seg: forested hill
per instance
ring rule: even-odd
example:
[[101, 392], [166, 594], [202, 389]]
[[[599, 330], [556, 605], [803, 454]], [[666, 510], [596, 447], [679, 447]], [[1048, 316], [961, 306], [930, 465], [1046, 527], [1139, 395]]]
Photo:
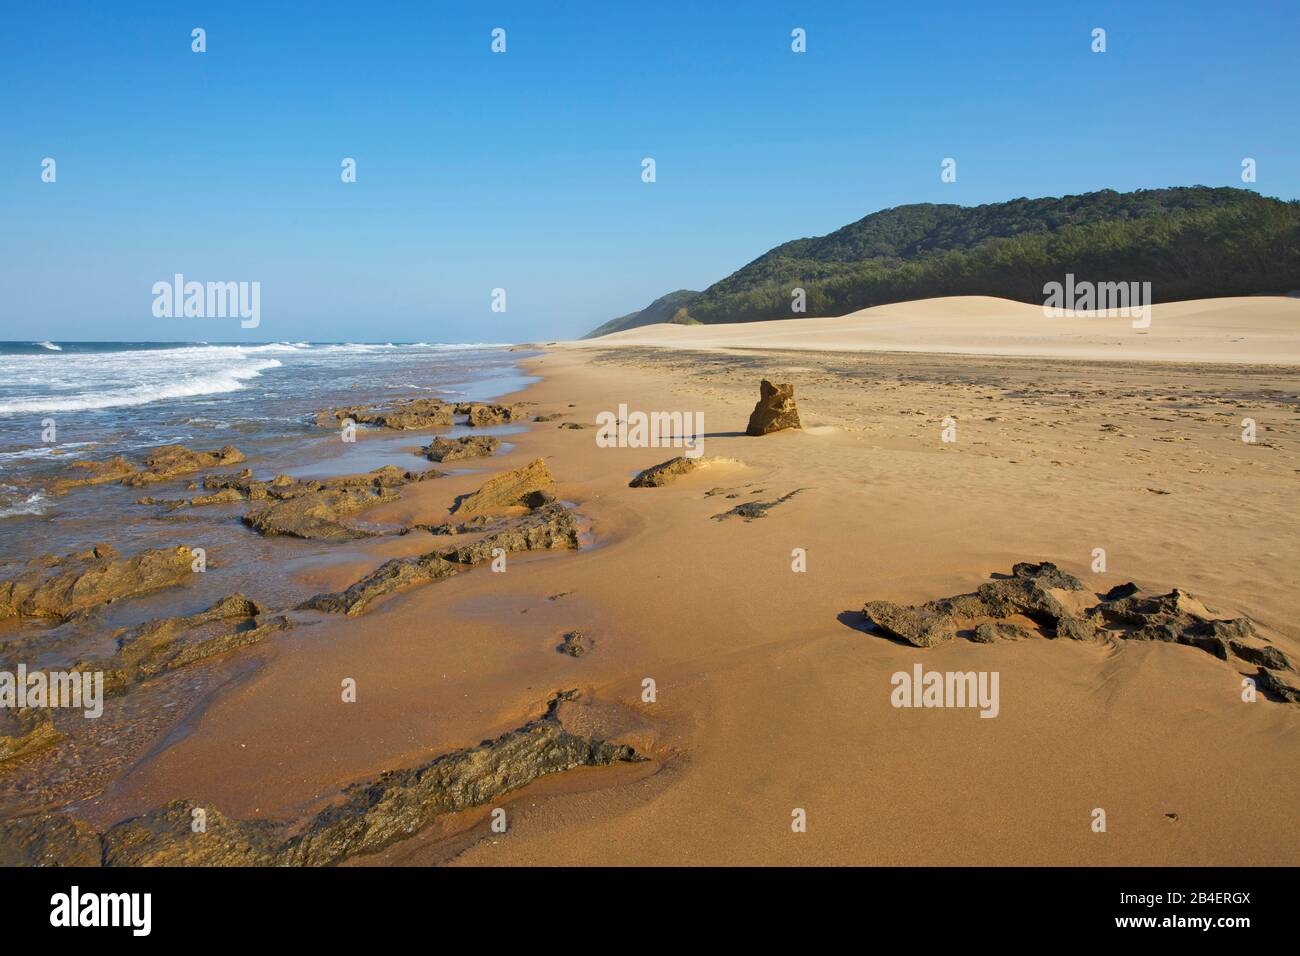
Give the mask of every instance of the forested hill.
[[981, 294], [1042, 303], [1043, 285], [1072, 273], [1081, 281], [1150, 281], [1155, 301], [1300, 290], [1300, 205], [1233, 188], [1178, 187], [1123, 193], [1107, 190], [1060, 198], [1022, 199], [973, 207], [944, 204], [912, 204], [876, 212], [825, 236], [788, 241], [699, 293], [674, 292], [645, 309], [603, 324], [593, 335], [664, 321], [720, 323], [799, 317], [791, 308], [793, 289], [805, 289], [807, 316], [839, 315], [878, 304], [947, 295]]

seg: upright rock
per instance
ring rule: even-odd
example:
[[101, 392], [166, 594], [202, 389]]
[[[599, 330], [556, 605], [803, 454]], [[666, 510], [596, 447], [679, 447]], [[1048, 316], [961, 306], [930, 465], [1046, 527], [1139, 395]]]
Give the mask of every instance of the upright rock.
[[788, 428], [801, 428], [800, 422], [794, 397], [794, 388], [792, 384], [773, 385], [770, 381], [763, 379], [760, 388], [760, 398], [751, 414], [746, 431], [747, 436], [760, 436]]
[[454, 515], [467, 516], [482, 512], [519, 506], [531, 508], [538, 507], [548, 499], [554, 480], [543, 459], [539, 457], [525, 466], [496, 475], [487, 481], [475, 492], [460, 498], [451, 510]]

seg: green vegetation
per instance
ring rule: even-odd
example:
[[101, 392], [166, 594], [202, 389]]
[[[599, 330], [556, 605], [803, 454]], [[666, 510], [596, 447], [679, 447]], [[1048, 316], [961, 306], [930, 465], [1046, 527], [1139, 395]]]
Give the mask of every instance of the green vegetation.
[[[1079, 281], [1150, 281], [1155, 301], [1300, 290], [1300, 205], [1233, 188], [1184, 187], [1123, 193], [1108, 190], [1063, 198], [1023, 199], [975, 207], [918, 203], [877, 212], [824, 237], [794, 240], [777, 247], [700, 293], [675, 292], [642, 311], [608, 322], [592, 335], [663, 321], [680, 321], [675, 314], [706, 324], [790, 318], [792, 289], [806, 290], [808, 315], [838, 315], [875, 305], [937, 296], [981, 294], [1042, 303], [1044, 284], [1073, 273]], [[656, 307], [675, 296], [672, 306]]]

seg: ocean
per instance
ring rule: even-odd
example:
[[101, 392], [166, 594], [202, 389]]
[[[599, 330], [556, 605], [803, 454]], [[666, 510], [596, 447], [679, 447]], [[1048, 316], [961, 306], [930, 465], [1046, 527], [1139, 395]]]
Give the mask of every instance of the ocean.
[[312, 414], [322, 408], [422, 396], [481, 401], [522, 387], [530, 381], [514, 365], [518, 355], [499, 345], [279, 343], [227, 345], [199, 343], [4, 342], [0, 344], [0, 555], [9, 556], [6, 539], [16, 523], [45, 516], [58, 507], [39, 487], [78, 459], [136, 455], [162, 444], [179, 443], [199, 449], [235, 444], [247, 453], [272, 443], [320, 437], [322, 431], [311, 423]]

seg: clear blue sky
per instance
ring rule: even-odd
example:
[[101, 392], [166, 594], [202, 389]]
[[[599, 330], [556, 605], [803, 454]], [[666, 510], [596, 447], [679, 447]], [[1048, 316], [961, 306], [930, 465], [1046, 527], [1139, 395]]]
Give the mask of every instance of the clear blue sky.
[[[576, 335], [676, 288], [704, 288], [779, 242], [830, 231], [877, 209], [916, 201], [981, 202], [1084, 191], [1193, 184], [1240, 185], [1241, 158], [1257, 159], [1259, 192], [1290, 199], [1300, 195], [1300, 4], [1288, 2], [766, 3], [619, 3], [45, 2], [8, 5], [0, 43], [0, 339], [516, 341]], [[192, 279], [261, 281], [262, 326], [248, 331], [229, 319], [154, 319], [150, 286], [178, 271]], [[489, 311], [491, 288], [507, 288], [508, 313]], [[358, 183], [340, 183], [341, 158], [357, 159]], [[490, 30], [507, 29], [507, 54], [490, 53]], [[790, 52], [791, 28], [807, 29], [808, 53]], [[957, 158], [958, 182], [940, 183], [939, 162]], [[1107, 53], [1090, 53], [1091, 28], [1107, 29]], [[191, 53], [190, 30], [205, 27], [209, 52]], [[658, 182], [641, 183], [642, 157], [656, 158]], [[40, 182], [43, 157], [57, 159], [57, 183]]]

